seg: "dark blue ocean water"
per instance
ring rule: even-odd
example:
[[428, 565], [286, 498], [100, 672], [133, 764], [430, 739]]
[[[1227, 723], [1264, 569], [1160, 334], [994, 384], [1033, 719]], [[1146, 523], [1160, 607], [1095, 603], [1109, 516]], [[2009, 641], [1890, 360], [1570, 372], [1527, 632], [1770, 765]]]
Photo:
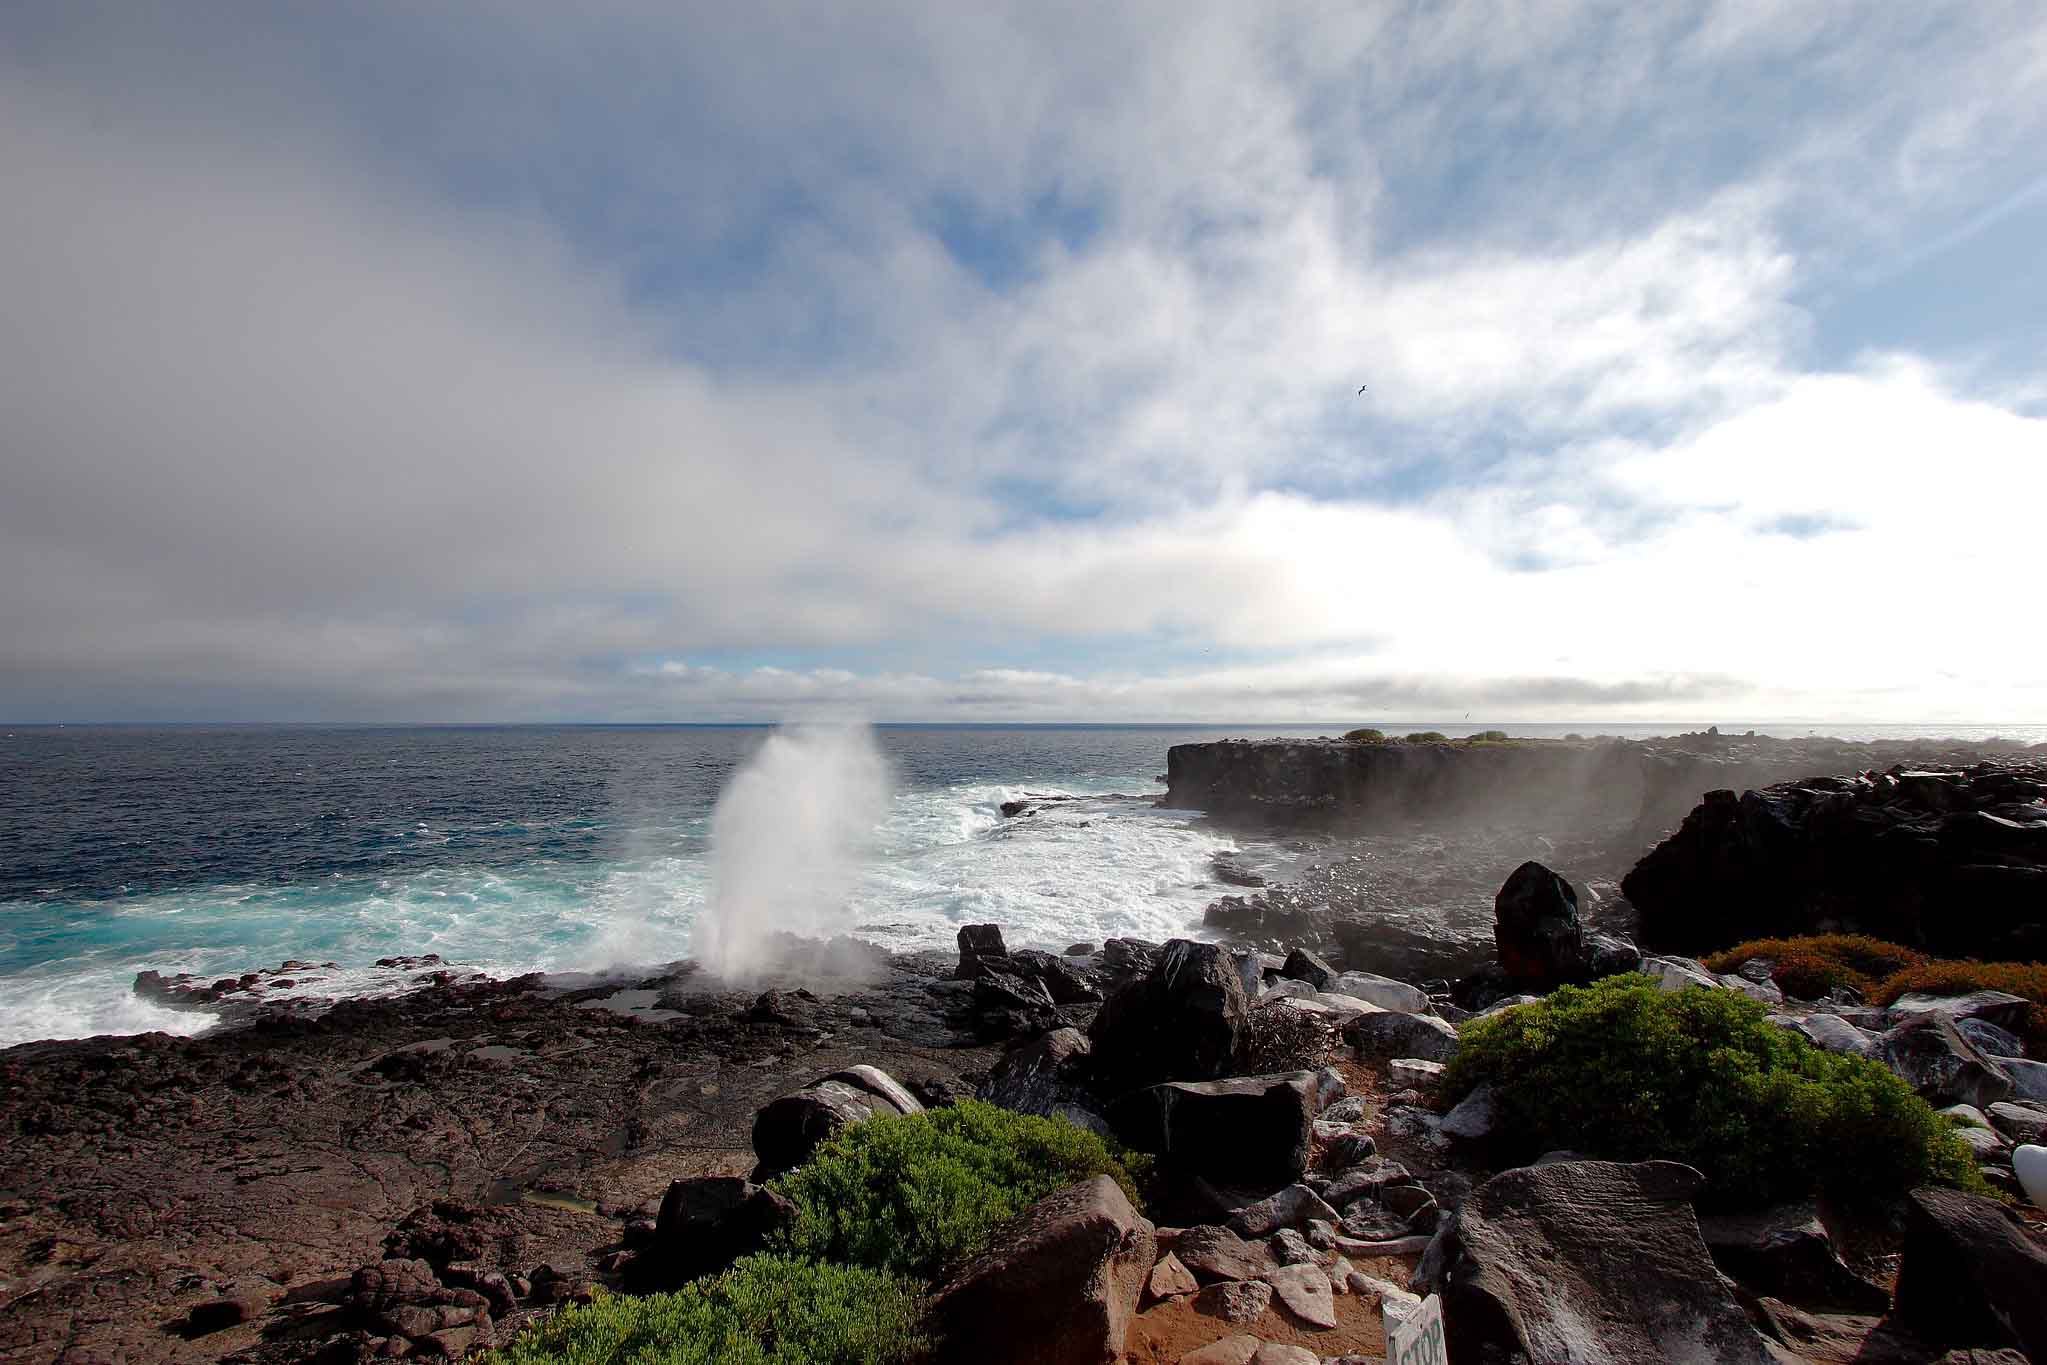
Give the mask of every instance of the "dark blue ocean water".
[[[496, 973], [662, 962], [690, 953], [693, 929], [713, 891], [712, 814], [720, 793], [771, 738], [769, 729], [711, 727], [18, 727], [0, 732], [0, 1042], [156, 1027], [196, 1029], [204, 1018], [161, 1011], [132, 997], [133, 975], [142, 968], [219, 975], [300, 957], [339, 963], [308, 991], [391, 989], [369, 966], [377, 957], [432, 952]], [[872, 734], [891, 784], [887, 793], [819, 791], [827, 766], [786, 761], [757, 773], [749, 842], [771, 872], [784, 851], [778, 826], [786, 809], [793, 868], [805, 826], [838, 812], [875, 831], [846, 884], [810, 927], [844, 927], [895, 947], [949, 943], [959, 922], [998, 920], [1016, 941], [1051, 947], [1122, 933], [1158, 938], [1186, 930], [1216, 893], [1209, 859], [1235, 842], [1187, 813], [1152, 808], [1171, 743], [1235, 735], [1331, 733], [1339, 727], [883, 727]], [[1086, 797], [1038, 820], [1002, 822], [998, 804], [1028, 792]], [[1517, 733], [1556, 733], [1587, 726], [1502, 726]], [[1953, 727], [1884, 727], [1884, 733], [1954, 733]], [[1605, 727], [1610, 733], [1667, 734], [1671, 727]], [[1434, 724], [1452, 735], [1484, 726]]]

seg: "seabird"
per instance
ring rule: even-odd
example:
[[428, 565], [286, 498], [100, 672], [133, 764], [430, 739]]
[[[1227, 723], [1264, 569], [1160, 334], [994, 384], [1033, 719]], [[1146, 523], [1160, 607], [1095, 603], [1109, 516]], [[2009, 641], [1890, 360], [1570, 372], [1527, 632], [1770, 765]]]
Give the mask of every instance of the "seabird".
[[1369, 385], [1361, 385], [1357, 393], [1361, 395], [1365, 392]]

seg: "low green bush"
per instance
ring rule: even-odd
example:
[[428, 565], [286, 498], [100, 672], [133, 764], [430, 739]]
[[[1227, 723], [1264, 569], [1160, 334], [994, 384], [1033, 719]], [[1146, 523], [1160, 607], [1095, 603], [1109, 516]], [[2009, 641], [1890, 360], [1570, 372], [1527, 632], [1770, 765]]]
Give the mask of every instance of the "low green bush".
[[779, 1249], [819, 1259], [845, 1262], [934, 1280], [986, 1248], [995, 1227], [1046, 1195], [1099, 1174], [1112, 1176], [1141, 1211], [1142, 1205], [1131, 1167], [1094, 1134], [1065, 1121], [1020, 1114], [985, 1103], [966, 1101], [922, 1115], [876, 1118], [846, 1129], [819, 1148], [808, 1164], [774, 1184], [797, 1208], [797, 1218], [779, 1236]]
[[1385, 741], [1387, 737], [1383, 731], [1375, 728], [1361, 728], [1348, 731], [1342, 737], [1343, 741], [1356, 744], [1369, 743], [1380, 743]]
[[1614, 976], [1585, 988], [1562, 988], [1544, 1000], [1463, 1025], [1461, 1046], [1443, 1081], [1453, 1098], [1491, 1080], [1499, 1095], [1498, 1131], [1517, 1159], [1530, 1160], [1548, 1150], [1569, 1149], [1616, 1160], [1670, 1159], [1697, 1167], [1707, 1179], [1702, 1201], [1719, 1208], [1759, 1207], [1822, 1193], [1843, 1200], [1881, 1198], [1930, 1182], [1989, 1192], [1969, 1156], [1947, 1123], [1894, 1074], [1874, 1062], [1824, 1052], [1801, 1036], [1768, 1022], [1764, 1007], [1733, 991], [1665, 991], [1639, 975]]
[[1440, 732], [1430, 731], [1407, 734], [1401, 738], [1401, 742], [1411, 744], [1434, 743], [1443, 743], [1448, 742], [1448, 736]]
[[752, 1256], [738, 1261], [725, 1273], [692, 1283], [680, 1291], [641, 1297], [602, 1295], [588, 1305], [563, 1308], [489, 1358], [491, 1365], [805, 1365], [827, 1361], [855, 1365], [898, 1365], [922, 1358], [929, 1346], [920, 1329], [921, 1308], [915, 1285], [899, 1277], [871, 1270], [775, 1256]]

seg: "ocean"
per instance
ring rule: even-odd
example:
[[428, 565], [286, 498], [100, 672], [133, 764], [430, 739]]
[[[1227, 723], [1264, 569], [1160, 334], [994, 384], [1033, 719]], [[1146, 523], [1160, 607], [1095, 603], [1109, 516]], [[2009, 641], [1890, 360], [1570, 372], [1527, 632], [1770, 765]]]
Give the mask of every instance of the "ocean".
[[[715, 886], [767, 888], [740, 911], [811, 932], [846, 931], [893, 949], [951, 946], [960, 923], [1000, 922], [1012, 945], [1052, 948], [1124, 934], [1159, 940], [1193, 930], [1216, 895], [1215, 854], [1260, 855], [1193, 813], [1156, 808], [1169, 745], [1206, 738], [1334, 734], [1342, 727], [882, 726], [870, 732], [879, 783], [857, 782], [765, 727], [42, 726], [0, 730], [0, 1043], [145, 1031], [198, 1032], [209, 1016], [163, 1008], [132, 994], [138, 970], [217, 977], [297, 959], [338, 964], [304, 988], [319, 995], [396, 989], [406, 978], [374, 967], [377, 958], [430, 953], [493, 976], [662, 964], [698, 952]], [[1766, 733], [2047, 739], [2047, 726], [1798, 726], [1755, 726]], [[1594, 732], [1644, 737], [1689, 727], [1584, 724], [1492, 726], [1527, 736]], [[1004, 800], [1067, 797], [1032, 818], [1003, 820]], [[1470, 734], [1485, 724], [1380, 725]], [[842, 858], [817, 847], [851, 831], [858, 836]], [[744, 799], [717, 804], [742, 772]]]

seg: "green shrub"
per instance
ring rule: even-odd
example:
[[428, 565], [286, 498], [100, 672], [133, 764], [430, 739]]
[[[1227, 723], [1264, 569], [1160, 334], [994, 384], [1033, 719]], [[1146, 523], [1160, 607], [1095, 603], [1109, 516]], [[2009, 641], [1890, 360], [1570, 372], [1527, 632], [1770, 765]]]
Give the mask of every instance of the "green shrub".
[[1908, 992], [1941, 995], [1965, 994], [1977, 990], [1998, 990], [2033, 1001], [2025, 1031], [2028, 1053], [2035, 1057], [2047, 1055], [2047, 963], [1985, 963], [1972, 960], [1952, 961], [1923, 961], [1903, 968], [1886, 977], [1869, 997], [1877, 1004], [1889, 1005]]
[[1402, 737], [1401, 742], [1411, 744], [1434, 743], [1443, 743], [1448, 742], [1448, 736], [1440, 732], [1430, 731], [1410, 733]]
[[1901, 969], [1925, 964], [1928, 958], [1916, 950], [1863, 935], [1831, 934], [1749, 941], [1705, 959], [1705, 965], [1717, 973], [1733, 972], [1756, 957], [1774, 960], [1772, 979], [1787, 992], [1802, 999], [1817, 999], [1836, 986], [1851, 986], [1868, 998], [1880, 981]]
[[1371, 728], [1361, 728], [1348, 731], [1342, 737], [1343, 741], [1356, 744], [1367, 743], [1380, 743], [1386, 741], [1386, 736], [1382, 730]]
[[1509, 741], [1510, 737], [1507, 732], [1496, 729], [1488, 729], [1468, 737], [1470, 742], [1491, 743], [1505, 743]]
[[858, 1365], [895, 1365], [921, 1358], [927, 1345], [919, 1330], [921, 1308], [912, 1283], [877, 1271], [771, 1256], [742, 1258], [722, 1275], [694, 1282], [678, 1292], [638, 1297], [602, 1295], [586, 1306], [564, 1308], [490, 1357], [491, 1365], [803, 1365], [827, 1361]]
[[921, 1115], [877, 1118], [850, 1127], [820, 1147], [808, 1164], [775, 1184], [797, 1206], [797, 1218], [781, 1235], [781, 1247], [797, 1254], [934, 1279], [985, 1249], [995, 1227], [1046, 1195], [1095, 1175], [1108, 1174], [1142, 1207], [1131, 1171], [1098, 1136], [1065, 1121], [1025, 1115], [984, 1103], [968, 1101]]
[[1834, 1055], [1767, 1021], [1765, 1008], [1734, 991], [1665, 991], [1631, 974], [1556, 992], [1543, 1001], [1467, 1023], [1444, 1083], [1453, 1098], [1488, 1080], [1499, 1089], [1499, 1128], [1522, 1160], [1560, 1147], [1618, 1160], [1669, 1159], [1696, 1166], [1708, 1179], [1702, 1200], [1714, 1207], [1758, 1207], [1821, 1193], [1843, 1199], [1882, 1197], [1931, 1181], [1988, 1192], [1975, 1166], [1944, 1120], [1885, 1067], [1857, 1058]]

